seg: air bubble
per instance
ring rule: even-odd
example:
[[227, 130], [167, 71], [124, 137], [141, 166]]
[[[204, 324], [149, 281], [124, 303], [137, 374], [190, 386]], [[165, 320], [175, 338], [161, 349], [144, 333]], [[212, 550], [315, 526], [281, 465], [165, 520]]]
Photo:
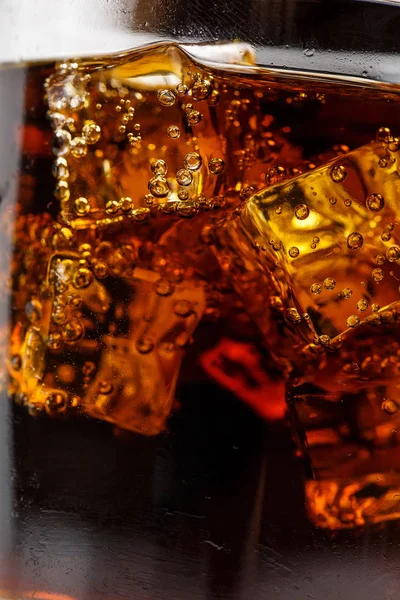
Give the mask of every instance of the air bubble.
[[320, 284], [316, 283], [315, 283], [310, 286], [310, 290], [313, 295], [319, 295], [322, 291], [322, 287]]
[[202, 159], [200, 155], [196, 152], [191, 152], [186, 155], [184, 159], [184, 166], [191, 171], [194, 171], [199, 170], [202, 164]]
[[176, 176], [176, 180], [178, 184], [184, 186], [190, 186], [193, 180], [193, 176], [191, 172], [187, 169], [181, 169], [177, 171]]
[[383, 231], [381, 235], [381, 240], [385, 242], [389, 241], [391, 239], [391, 235], [390, 231]]
[[138, 351], [142, 354], [146, 354], [150, 353], [153, 349], [154, 348], [154, 344], [151, 340], [144, 338], [141, 339], [136, 342], [136, 347]]
[[399, 260], [400, 256], [400, 248], [397, 246], [392, 246], [387, 250], [386, 255], [386, 257], [389, 262], [395, 262]]
[[113, 215], [117, 213], [119, 209], [119, 202], [115, 200], [111, 200], [106, 203], [105, 209], [107, 213], [108, 214]]
[[175, 90], [177, 95], [180, 96], [184, 96], [188, 91], [188, 87], [183, 83], [179, 83], [176, 87]]
[[54, 155], [59, 156], [63, 156], [67, 154], [70, 150], [71, 138], [71, 134], [64, 130], [57, 130], [54, 134], [52, 140], [52, 151]]
[[295, 308], [289, 308], [288, 310], [287, 308], [286, 315], [288, 320], [294, 323], [298, 323], [301, 321], [301, 317], [297, 309]]
[[290, 257], [293, 258], [295, 258], [299, 256], [300, 252], [299, 248], [294, 246], [294, 247], [289, 248], [288, 252]]
[[55, 187], [54, 194], [56, 198], [60, 201], [64, 202], [68, 201], [68, 200], [70, 196], [70, 192], [69, 187], [67, 182], [63, 180], [59, 180], [61, 181], [58, 181]]
[[94, 144], [98, 142], [100, 138], [101, 134], [101, 129], [99, 125], [94, 121], [90, 120], [85, 122], [82, 131], [82, 135], [85, 140], [87, 144]]
[[363, 299], [362, 299], [357, 302], [357, 309], [361, 312], [363, 312], [368, 309], [368, 304], [367, 300]]
[[167, 135], [172, 139], [178, 139], [180, 136], [180, 130], [178, 126], [174, 125], [170, 125], [167, 129]]
[[93, 269], [95, 277], [99, 279], [102, 279], [108, 276], [108, 270], [107, 263], [102, 260], [97, 260], [96, 264], [95, 264]]
[[191, 126], [197, 125], [202, 119], [202, 115], [199, 111], [195, 110], [191, 110], [191, 111], [187, 113], [186, 118], [188, 125]]
[[380, 142], [390, 140], [391, 136], [391, 130], [387, 127], [380, 127], [377, 132], [376, 137], [376, 141]]
[[330, 175], [332, 180], [336, 183], [341, 183], [345, 180], [347, 176], [347, 172], [345, 167], [342, 165], [335, 165], [331, 170]]
[[111, 382], [105, 381], [107, 380], [103, 380], [99, 382], [97, 390], [99, 395], [109, 395], [113, 392], [114, 388]]
[[74, 342], [82, 338], [84, 334], [84, 329], [82, 324], [79, 321], [75, 320], [66, 324], [62, 332], [62, 337], [65, 342]]
[[71, 140], [70, 145], [70, 151], [73, 156], [78, 159], [84, 157], [87, 153], [87, 145], [85, 139], [82, 137], [76, 137]]
[[192, 90], [192, 95], [193, 99], [199, 101], [207, 99], [211, 95], [212, 89], [211, 82], [208, 80], [199, 80], [194, 83]]
[[336, 281], [331, 277], [327, 277], [324, 281], [323, 284], [325, 288], [325, 289], [330, 290], [330, 291], [334, 289], [336, 285]]
[[399, 407], [398, 403], [393, 400], [389, 399], [385, 399], [382, 403], [381, 407], [383, 411], [390, 415], [394, 414], [398, 411], [400, 407]]
[[161, 296], [168, 296], [172, 294], [174, 290], [174, 286], [166, 279], [159, 279], [155, 284], [155, 289], [157, 294]]
[[75, 200], [74, 205], [74, 209], [75, 213], [79, 216], [84, 216], [90, 212], [90, 204], [86, 197], [80, 197]]
[[375, 282], [379, 282], [383, 280], [384, 274], [383, 270], [379, 268], [377, 268], [372, 271], [372, 277]]
[[156, 159], [151, 165], [151, 171], [155, 174], [153, 175], [161, 176], [165, 176], [167, 172], [167, 165], [165, 161], [161, 159]]
[[218, 157], [216, 158], [212, 158], [209, 163], [208, 167], [210, 172], [215, 175], [219, 175], [224, 170], [225, 164], [223, 159]]
[[64, 157], [59, 156], [54, 162], [52, 168], [52, 173], [54, 177], [55, 178], [59, 180], [67, 180], [69, 177], [69, 173], [68, 164]]
[[380, 308], [379, 304], [375, 303], [374, 302], [371, 306], [371, 308], [372, 312], [376, 312], [380, 310]]
[[175, 102], [175, 96], [172, 91], [168, 90], [160, 90], [157, 95], [158, 100], [162, 105], [167, 106], [172, 106]]
[[131, 198], [129, 197], [121, 197], [119, 203], [119, 207], [122, 212], [126, 213], [133, 209], [133, 202]]
[[352, 315], [348, 317], [346, 321], [347, 326], [351, 328], [357, 327], [360, 323], [360, 318], [356, 315]]
[[267, 185], [274, 185], [278, 183], [284, 179], [286, 177], [287, 173], [285, 168], [281, 166], [274, 166], [269, 169], [266, 173], [265, 178]]
[[36, 299], [32, 299], [26, 303], [25, 308], [25, 312], [28, 319], [31, 323], [36, 323], [41, 320], [42, 314], [42, 305], [40, 301]]
[[187, 190], [183, 189], [182, 189], [178, 191], [178, 197], [181, 201], [185, 201], [189, 198], [189, 194]]
[[178, 300], [174, 305], [174, 311], [177, 316], [183, 317], [187, 317], [193, 312], [193, 308], [191, 303], [187, 300], [181, 299], [183, 300]]
[[170, 192], [170, 188], [168, 183], [166, 179], [161, 177], [153, 177], [149, 182], [148, 186], [149, 190], [153, 196], [158, 197], [167, 197]]
[[298, 220], [304, 220], [309, 216], [310, 212], [310, 211], [307, 205], [303, 204], [298, 204], [295, 208], [294, 212], [295, 216]]
[[384, 206], [384, 199], [382, 195], [377, 193], [373, 193], [367, 197], [366, 204], [367, 208], [373, 212], [378, 212], [382, 210]]
[[92, 277], [93, 277], [91, 272], [88, 268], [84, 267], [80, 267], [76, 272], [74, 278], [74, 286], [79, 289], [88, 287], [92, 281]]
[[353, 293], [352, 289], [348, 287], [346, 287], [342, 290], [341, 294], [343, 298], [347, 299], [351, 298], [351, 297]]
[[356, 232], [353, 232], [348, 236], [347, 241], [347, 245], [349, 249], [354, 250], [358, 250], [362, 247], [363, 243], [363, 237], [360, 233]]

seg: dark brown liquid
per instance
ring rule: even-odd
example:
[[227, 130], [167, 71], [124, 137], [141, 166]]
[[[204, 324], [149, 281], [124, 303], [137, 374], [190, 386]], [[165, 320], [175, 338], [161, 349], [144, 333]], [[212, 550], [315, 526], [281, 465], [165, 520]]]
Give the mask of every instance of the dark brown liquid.
[[[253, 268], [263, 251], [250, 229], [227, 244], [220, 231], [252, 205], [255, 193], [277, 184], [284, 200], [286, 181], [315, 174], [317, 187], [334, 185], [328, 169], [317, 170], [328, 161], [370, 142], [382, 124], [396, 132], [400, 111], [397, 89], [260, 70], [250, 65], [217, 69], [198, 64], [175, 45], [160, 45], [117, 57], [1, 70], [0, 75], [11, 104], [14, 96], [23, 99], [23, 119], [5, 124], [6, 146], [19, 164], [15, 177], [2, 180], [1, 228], [6, 251], [2, 253], [4, 354], [9, 358], [9, 393], [33, 415], [57, 416], [83, 413], [111, 422], [120, 428], [153, 435], [165, 429], [174, 404], [176, 386], [212, 377], [269, 419], [283, 417], [282, 386], [271, 382], [270, 372], [294, 373], [305, 365], [313, 375], [296, 384], [314, 385], [317, 378], [321, 396], [329, 395], [338, 359], [328, 355], [327, 373], [315, 365], [312, 344], [324, 352], [323, 326], [312, 341], [295, 329], [299, 310], [276, 291], [270, 293], [271, 269]], [[283, 268], [285, 285], [304, 295], [312, 284], [321, 285], [332, 276], [319, 255], [322, 226], [306, 243], [315, 244], [304, 266]], [[299, 232], [296, 244], [285, 241], [290, 230], [276, 203], [275, 238], [266, 240], [268, 250], [293, 259], [304, 241]], [[333, 338], [339, 333], [336, 321], [357, 314], [357, 308], [334, 311], [329, 304], [309, 306], [330, 323], [329, 335]], [[350, 206], [357, 203], [357, 189], [331, 204], [344, 221], [353, 219]], [[344, 269], [339, 287], [352, 289], [354, 303], [363, 299], [361, 283]], [[380, 302], [380, 308], [395, 301], [399, 286], [392, 281]], [[303, 434], [309, 417], [298, 410], [309, 387], [294, 401]], [[323, 447], [328, 456], [338, 456], [344, 446]], [[368, 420], [376, 427], [382, 422], [367, 405]], [[397, 146], [397, 140], [387, 131], [381, 143]], [[282, 323], [279, 303], [284, 304], [289, 330]], [[393, 172], [393, 162], [376, 168]], [[305, 222], [300, 202], [298, 221]], [[311, 354], [297, 360], [305, 347]], [[274, 363], [265, 348], [272, 349]]]

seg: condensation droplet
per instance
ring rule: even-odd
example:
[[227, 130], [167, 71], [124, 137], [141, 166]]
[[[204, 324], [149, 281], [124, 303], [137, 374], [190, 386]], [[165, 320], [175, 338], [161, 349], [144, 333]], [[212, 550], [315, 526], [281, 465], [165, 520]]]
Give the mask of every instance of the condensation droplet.
[[299, 256], [300, 252], [298, 247], [294, 246], [295, 247], [290, 247], [288, 251], [289, 255], [291, 258], [295, 258]]
[[346, 321], [347, 326], [351, 328], [357, 327], [360, 323], [360, 318], [356, 315], [352, 315], [348, 317]]
[[382, 210], [384, 206], [384, 199], [382, 195], [377, 193], [372, 193], [374, 194], [370, 194], [367, 198], [366, 203], [367, 208], [373, 212], [378, 212]]
[[342, 165], [335, 165], [331, 170], [330, 175], [332, 180], [336, 183], [341, 183], [345, 180], [347, 176], [347, 172], [345, 167]]
[[309, 216], [310, 212], [310, 211], [307, 205], [303, 204], [298, 204], [295, 208], [294, 212], [295, 216], [298, 220], [304, 220]]
[[192, 183], [193, 179], [193, 176], [191, 172], [187, 169], [181, 169], [177, 171], [176, 176], [176, 180], [178, 184], [184, 186], [188, 186]]
[[218, 157], [216, 158], [212, 158], [209, 163], [209, 170], [212, 174], [217, 175], [218, 175], [224, 170], [225, 164], [223, 159]]
[[175, 96], [173, 92], [169, 90], [160, 90], [157, 95], [158, 100], [162, 105], [166, 106], [170, 106], [174, 105], [175, 101]]
[[358, 250], [362, 247], [363, 243], [363, 237], [359, 232], [354, 232], [350, 234], [349, 235], [347, 239], [347, 245], [349, 249], [354, 250]]
[[332, 290], [334, 289], [336, 285], [336, 281], [331, 277], [327, 277], [324, 281], [323, 284], [326, 290]]

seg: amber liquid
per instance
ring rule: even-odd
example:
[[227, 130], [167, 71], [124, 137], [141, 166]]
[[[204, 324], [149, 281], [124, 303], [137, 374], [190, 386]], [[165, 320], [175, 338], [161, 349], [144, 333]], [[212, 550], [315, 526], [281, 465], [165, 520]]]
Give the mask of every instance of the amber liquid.
[[[309, 456], [317, 478], [342, 481], [341, 455], [365, 450], [359, 434], [358, 406], [376, 439], [384, 421], [390, 428], [397, 409], [381, 411], [382, 398], [370, 401], [350, 387], [349, 409], [342, 411], [342, 395], [331, 387], [341, 360], [351, 365], [360, 347], [373, 346], [381, 361], [387, 358], [395, 372], [391, 380], [396, 382], [397, 354], [390, 351], [396, 319], [384, 323], [391, 342], [381, 357], [379, 346], [382, 331], [356, 339], [351, 349], [329, 354], [322, 321], [328, 322], [329, 337], [336, 338], [342, 329], [335, 322], [361, 312], [338, 301], [336, 293], [350, 287], [354, 303], [364, 299], [370, 308], [375, 294], [354, 276], [364, 263], [344, 265], [332, 303], [307, 300], [308, 313], [318, 325], [311, 339], [295, 322], [302, 317], [296, 304], [286, 304], [285, 285], [301, 298], [319, 279], [330, 292], [331, 263], [325, 263], [323, 236], [355, 218], [351, 211], [358, 202], [358, 187], [331, 202], [329, 169], [318, 168], [373, 140], [379, 127], [387, 127], [380, 141], [393, 149], [376, 158], [393, 175], [398, 143], [394, 136], [400, 115], [398, 90], [365, 82], [262, 70], [248, 64], [220, 67], [201, 64], [172, 44], [149, 47], [120, 56], [1, 70], [3, 81], [23, 81], [24, 99], [23, 124], [12, 143], [21, 160], [15, 200], [2, 189], [1, 233], [11, 252], [2, 254], [4, 315], [11, 297], [11, 317], [4, 320], [4, 350], [9, 370], [4, 380], [10, 396], [33, 416], [68, 417], [86, 415], [111, 422], [118, 428], [153, 436], [168, 428], [177, 386], [211, 376], [219, 384], [230, 389], [266, 419], [282, 418], [284, 411], [279, 373], [292, 379], [291, 403], [301, 447]], [[340, 220], [313, 228], [300, 214], [310, 233], [308, 257], [294, 265], [292, 259], [304, 258], [302, 228], [293, 234], [283, 208], [284, 183], [316, 173], [315, 195], [322, 191]], [[250, 226], [241, 238], [229, 224], [253, 208], [261, 231], [265, 227], [253, 199], [275, 185], [277, 190], [275, 236], [259, 243]], [[377, 451], [369, 436], [368, 458], [361, 476], [385, 471], [385, 464], [395, 462], [396, 442], [391, 435], [384, 438], [385, 460], [372, 464]], [[360, 523], [350, 515], [327, 524], [319, 515], [326, 507], [315, 509], [315, 481], [307, 487], [312, 515], [318, 524], [337, 527]], [[377, 310], [395, 302], [398, 295], [396, 263], [389, 263], [392, 271]], [[395, 215], [385, 216], [383, 223], [395, 245]], [[346, 481], [360, 476], [359, 460], [344, 473]], [[261, 266], [264, 241], [274, 268]], [[381, 371], [368, 388], [378, 389]], [[320, 466], [326, 460], [333, 468], [326, 474]], [[372, 246], [367, 252], [373, 262], [377, 253]], [[321, 351], [327, 361], [315, 362]], [[361, 156], [358, 170], [367, 167]], [[335, 406], [335, 417], [326, 408]]]

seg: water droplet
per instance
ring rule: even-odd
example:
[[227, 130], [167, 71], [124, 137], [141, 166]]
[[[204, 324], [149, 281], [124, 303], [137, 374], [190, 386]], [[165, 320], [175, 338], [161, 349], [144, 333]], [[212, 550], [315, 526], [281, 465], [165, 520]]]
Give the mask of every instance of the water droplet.
[[188, 186], [192, 183], [193, 179], [193, 176], [191, 172], [187, 169], [181, 169], [177, 171], [176, 176], [176, 180], [178, 184], [184, 186]]
[[320, 284], [316, 283], [315, 283], [311, 285], [310, 288], [311, 293], [315, 295], [319, 295], [322, 291], [322, 287]]
[[368, 309], [368, 304], [367, 300], [363, 299], [362, 299], [357, 302], [357, 309], [361, 312], [363, 312]]
[[172, 91], [168, 90], [160, 90], [157, 95], [158, 100], [162, 105], [166, 106], [170, 106], [174, 105], [175, 101], [175, 96]]
[[330, 176], [331, 174], [331, 179], [336, 183], [341, 183], [345, 180], [347, 176], [347, 172], [345, 167], [342, 165], [336, 165], [331, 169]]
[[83, 157], [87, 154], [87, 147], [86, 140], [82, 137], [78, 137], [78, 136], [74, 138], [73, 138], [70, 143], [70, 151], [73, 156], [78, 159], [82, 158]]
[[378, 212], [383, 209], [384, 205], [384, 199], [382, 195], [377, 193], [372, 193], [374, 194], [370, 194], [367, 198], [366, 203], [367, 208], [373, 212]]
[[288, 310], [287, 308], [286, 315], [288, 320], [294, 323], [298, 323], [301, 321], [301, 317], [299, 313], [296, 308], [289, 308]]
[[167, 129], [167, 133], [170, 138], [173, 139], [178, 139], [180, 136], [180, 130], [178, 126], [174, 125], [170, 125]]
[[221, 158], [212, 158], [209, 163], [208, 167], [210, 172], [215, 175], [219, 175], [224, 169], [225, 164], [223, 159]]
[[395, 262], [399, 260], [400, 256], [400, 248], [397, 246], [392, 246], [387, 250], [386, 255], [386, 257], [389, 262]]
[[291, 258], [295, 258], [299, 256], [300, 253], [299, 248], [294, 246], [295, 247], [290, 247], [288, 251], [289, 255]]
[[393, 400], [389, 399], [385, 399], [382, 403], [381, 407], [383, 411], [390, 415], [395, 414], [399, 409], [400, 408], [398, 404]]
[[148, 186], [149, 190], [153, 196], [158, 197], [167, 197], [170, 192], [170, 188], [168, 183], [166, 179], [162, 177], [156, 177], [152, 178], [149, 182]]
[[347, 326], [351, 328], [357, 327], [360, 323], [360, 318], [356, 315], [352, 315], [348, 317], [346, 321]]
[[336, 281], [331, 277], [327, 277], [324, 281], [323, 284], [326, 290], [332, 290], [334, 289], [336, 285]]
[[167, 171], [167, 165], [165, 161], [161, 159], [156, 159], [151, 165], [151, 171], [152, 171], [154, 175], [161, 176], [161, 177], [166, 175]]
[[312, 57], [314, 55], [315, 49], [313, 48], [306, 48], [303, 52], [306, 57]]
[[52, 151], [54, 155], [59, 156], [63, 156], [67, 154], [70, 150], [71, 138], [71, 134], [64, 130], [57, 130], [54, 134], [52, 140]]
[[383, 269], [377, 268], [372, 271], [372, 277], [375, 282], [379, 282], [383, 279], [384, 275]]
[[351, 297], [353, 293], [352, 289], [348, 287], [345, 287], [342, 291], [341, 296], [346, 299], [352, 298]]
[[89, 120], [87, 122], [86, 120], [82, 129], [82, 135], [85, 140], [87, 144], [94, 144], [98, 142], [100, 138], [101, 134], [101, 128], [95, 121]]
[[347, 239], [347, 245], [349, 249], [354, 250], [358, 250], [362, 247], [363, 243], [363, 237], [359, 232], [354, 232], [350, 234], [349, 235]]
[[295, 216], [298, 220], [304, 220], [309, 216], [310, 212], [310, 211], [307, 205], [303, 204], [298, 204], [295, 208], [294, 212]]
[[86, 197], [80, 197], [75, 200], [74, 205], [74, 210], [76, 214], [80, 216], [84, 216], [90, 212], [90, 204]]
[[184, 166], [191, 171], [194, 171], [199, 170], [202, 164], [202, 159], [200, 155], [196, 152], [191, 152], [186, 155], [184, 159]]

